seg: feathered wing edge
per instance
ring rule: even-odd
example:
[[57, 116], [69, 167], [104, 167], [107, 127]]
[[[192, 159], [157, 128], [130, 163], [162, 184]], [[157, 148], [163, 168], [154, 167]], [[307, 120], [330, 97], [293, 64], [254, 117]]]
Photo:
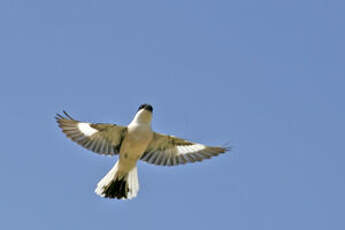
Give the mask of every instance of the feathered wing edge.
[[197, 143], [192, 142], [179, 138], [172, 136], [155, 133], [152, 141], [148, 148], [144, 153], [140, 159], [152, 164], [166, 166], [172, 166], [181, 164], [185, 164], [191, 162], [201, 161], [222, 154], [231, 150], [231, 146], [225, 146], [221, 147], [213, 146], [208, 146]]
[[127, 131], [127, 128], [123, 126], [118, 126], [114, 124], [104, 124], [100, 123], [92, 124], [94, 123], [81, 122], [72, 118], [66, 111], [62, 111], [66, 117], [59, 114], [56, 115], [56, 120], [59, 126], [68, 138], [82, 146], [87, 149], [100, 154], [111, 155], [118, 154], [124, 137]]

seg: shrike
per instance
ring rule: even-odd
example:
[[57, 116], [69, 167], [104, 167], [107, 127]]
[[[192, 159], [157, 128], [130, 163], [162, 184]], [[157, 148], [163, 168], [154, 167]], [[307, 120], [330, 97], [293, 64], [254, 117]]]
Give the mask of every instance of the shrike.
[[139, 159], [156, 165], [172, 166], [189, 162], [201, 161], [226, 152], [229, 148], [219, 147], [213, 147], [191, 142], [183, 139], [172, 136], [160, 134], [152, 131], [151, 124], [153, 108], [148, 104], [142, 104], [138, 109], [133, 119], [128, 126], [119, 126], [114, 124], [94, 123], [81, 122], [74, 119], [63, 110], [65, 116], [57, 114], [56, 119], [59, 126], [68, 138], [82, 146], [96, 153], [108, 155], [114, 155], [119, 154], [119, 158], [112, 169], [108, 172], [104, 178], [100, 180], [95, 191], [99, 195], [106, 198], [129, 199], [136, 197], [139, 187], [136, 163]]

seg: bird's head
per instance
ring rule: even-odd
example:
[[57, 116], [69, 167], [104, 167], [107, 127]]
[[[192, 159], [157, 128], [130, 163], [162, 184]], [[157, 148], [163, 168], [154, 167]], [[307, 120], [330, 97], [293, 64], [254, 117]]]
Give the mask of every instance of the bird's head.
[[143, 104], [141, 105], [140, 105], [134, 118], [132, 122], [140, 123], [144, 123], [151, 124], [153, 108], [150, 104]]
[[140, 105], [137, 111], [137, 112], [143, 109], [144, 110], [146, 110], [152, 113], [153, 111], [153, 107], [149, 104], [143, 104], [141, 105]]

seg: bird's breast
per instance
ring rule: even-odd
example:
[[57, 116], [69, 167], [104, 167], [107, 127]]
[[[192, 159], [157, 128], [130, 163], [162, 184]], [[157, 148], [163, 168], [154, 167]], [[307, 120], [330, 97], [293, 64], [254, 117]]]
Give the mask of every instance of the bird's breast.
[[142, 125], [134, 125], [128, 127], [128, 133], [127, 135], [129, 140], [135, 142], [137, 143], [135, 144], [140, 144], [137, 142], [146, 142], [151, 140], [152, 136], [152, 131], [150, 126]]
[[120, 158], [123, 158], [123, 160], [130, 161], [136, 161], [143, 153], [146, 149], [150, 142], [151, 142], [153, 134], [150, 126], [130, 125], [132, 126], [128, 126], [128, 131], [124, 141], [121, 148], [120, 154]]

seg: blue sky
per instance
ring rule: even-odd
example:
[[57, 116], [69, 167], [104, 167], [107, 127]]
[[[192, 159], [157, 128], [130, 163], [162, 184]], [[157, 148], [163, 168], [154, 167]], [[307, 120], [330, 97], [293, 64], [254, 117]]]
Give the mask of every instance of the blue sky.
[[[0, 175], [1, 182], [0, 199], [0, 229], [162, 229], [284, 229], [344, 229], [345, 186], [344, 153], [345, 108], [344, 103], [345, 67], [345, 1], [284, 1], [91, 1], [19, 1], [1, 0], [0, 5], [0, 97], [2, 128], [1, 136]], [[140, 189], [137, 199], [127, 201], [101, 199], [93, 192], [96, 184], [112, 166], [117, 158], [103, 157], [85, 150], [67, 139], [58, 129], [54, 119], [55, 113], [67, 110], [72, 116], [83, 121], [128, 124], [140, 103], [152, 103], [154, 110], [153, 127], [156, 131], [211, 145], [222, 145], [230, 141], [234, 148], [232, 152], [204, 162], [169, 168], [155, 166], [138, 162]]]

